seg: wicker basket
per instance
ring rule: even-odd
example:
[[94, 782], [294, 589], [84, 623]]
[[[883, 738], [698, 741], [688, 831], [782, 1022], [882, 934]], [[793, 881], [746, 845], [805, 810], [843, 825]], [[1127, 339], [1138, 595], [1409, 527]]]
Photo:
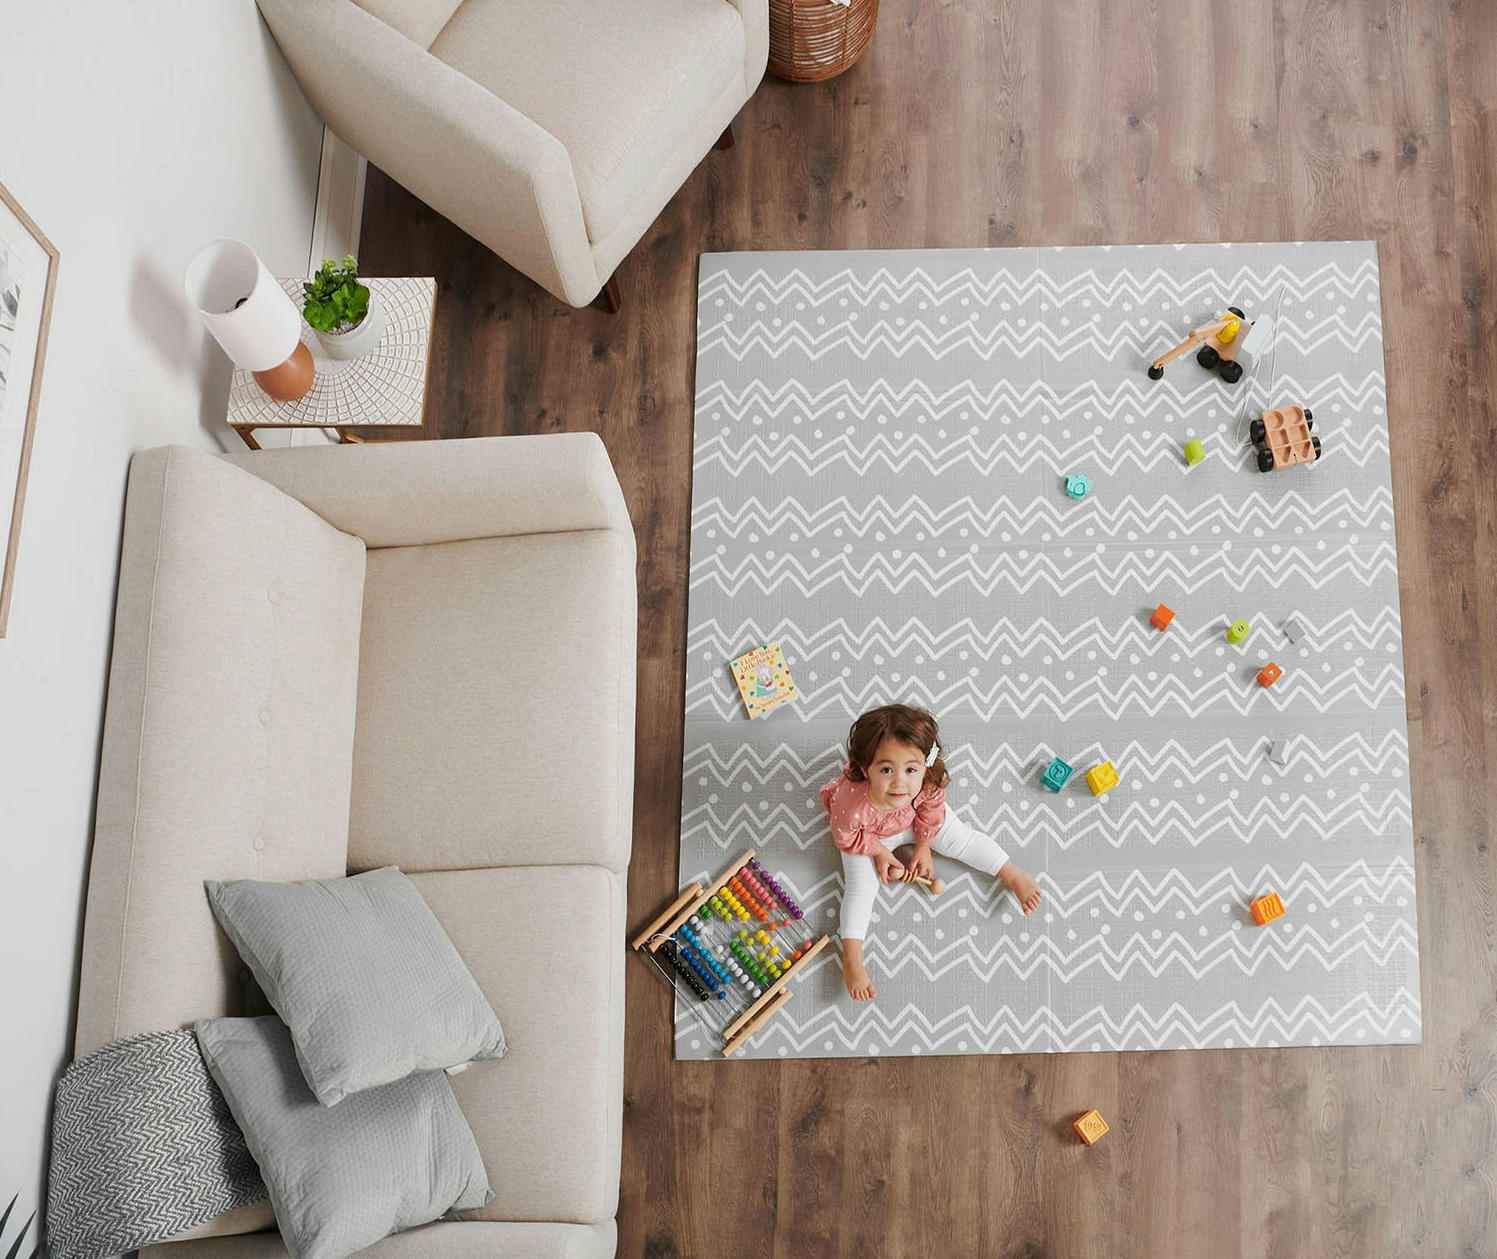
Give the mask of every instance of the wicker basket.
[[846, 6], [823, 0], [769, 0], [769, 71], [780, 78], [795, 82], [814, 82], [829, 79], [846, 71], [862, 56], [874, 34], [878, 13], [878, 0], [853, 0]]

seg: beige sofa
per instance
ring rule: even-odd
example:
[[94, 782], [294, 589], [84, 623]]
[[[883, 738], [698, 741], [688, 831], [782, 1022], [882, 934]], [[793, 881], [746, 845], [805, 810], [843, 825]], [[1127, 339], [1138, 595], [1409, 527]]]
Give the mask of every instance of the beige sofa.
[[[452, 1079], [498, 1197], [471, 1222], [439, 1222], [368, 1249], [369, 1256], [611, 1256], [615, 1249], [622, 1101], [625, 876], [631, 843], [636, 611], [634, 534], [602, 442], [590, 434], [280, 450], [224, 458], [172, 447], [137, 454], [131, 468], [85, 935], [76, 1050], [79, 1056], [116, 1038], [241, 1011], [244, 974], [232, 947], [216, 928], [201, 885], [205, 877], [295, 880], [395, 864], [411, 874], [501, 1017], [511, 1048], [505, 1059], [475, 1064]], [[266, 1205], [226, 1215], [184, 1239], [142, 1253], [174, 1259], [272, 1259], [285, 1253]]]
[[576, 306], [588, 305], [759, 85], [768, 57], [768, 0], [263, 0], [257, 3], [309, 99], [335, 133], [428, 204], [557, 297]]

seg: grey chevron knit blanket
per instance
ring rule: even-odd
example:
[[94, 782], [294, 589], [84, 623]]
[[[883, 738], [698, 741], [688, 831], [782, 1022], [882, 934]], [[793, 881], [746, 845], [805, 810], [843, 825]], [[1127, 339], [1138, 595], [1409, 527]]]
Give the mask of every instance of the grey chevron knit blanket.
[[267, 1190], [222, 1096], [207, 1070], [192, 1030], [137, 1035], [111, 1043], [68, 1066], [56, 1089], [47, 1211], [47, 1238], [53, 1259], [101, 1259], [169, 1239], [232, 1208], [264, 1199]]

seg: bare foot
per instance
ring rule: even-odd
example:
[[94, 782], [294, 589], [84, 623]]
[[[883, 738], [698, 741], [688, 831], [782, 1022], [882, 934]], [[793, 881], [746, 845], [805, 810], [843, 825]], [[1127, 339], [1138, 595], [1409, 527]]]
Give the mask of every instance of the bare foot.
[[1026, 872], [1012, 863], [1007, 863], [999, 872], [998, 878], [1016, 897], [1024, 914], [1029, 915], [1041, 902], [1041, 892], [1034, 878]]
[[850, 996], [856, 1001], [864, 1001], [873, 999], [877, 993], [865, 965], [860, 958], [854, 958], [844, 953], [843, 962], [844, 981]]

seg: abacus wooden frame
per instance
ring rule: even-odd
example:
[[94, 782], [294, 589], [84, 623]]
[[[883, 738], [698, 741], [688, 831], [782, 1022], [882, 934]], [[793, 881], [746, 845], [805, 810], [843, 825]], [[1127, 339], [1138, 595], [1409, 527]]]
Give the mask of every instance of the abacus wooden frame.
[[[755, 850], [747, 849], [705, 888], [699, 881], [690, 884], [631, 940], [631, 948], [655, 966], [676, 992], [676, 982], [655, 956], [659, 949], [715, 895], [757, 855]], [[789, 982], [803, 972], [830, 941], [830, 936], [823, 934], [736, 1017], [723, 1030], [722, 1055], [728, 1058], [765, 1026], [790, 1000]]]

